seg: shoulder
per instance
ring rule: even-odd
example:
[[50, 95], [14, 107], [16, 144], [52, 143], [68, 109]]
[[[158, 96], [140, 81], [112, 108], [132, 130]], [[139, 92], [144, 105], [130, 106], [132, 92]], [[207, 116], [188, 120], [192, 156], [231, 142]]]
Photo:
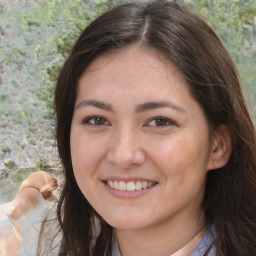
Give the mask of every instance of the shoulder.
[[[205, 254], [211, 245], [214, 240], [216, 236], [216, 234], [214, 226], [211, 226], [211, 227], [205, 235], [194, 251], [192, 253], [190, 256], [201, 256]], [[213, 245], [212, 247], [207, 255], [210, 256], [217, 256], [215, 247]]]

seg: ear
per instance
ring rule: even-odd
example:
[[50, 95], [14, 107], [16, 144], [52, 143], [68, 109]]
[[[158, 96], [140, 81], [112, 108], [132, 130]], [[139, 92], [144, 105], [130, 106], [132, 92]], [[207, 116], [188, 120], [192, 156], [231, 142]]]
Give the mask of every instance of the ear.
[[214, 137], [212, 143], [210, 155], [208, 164], [207, 169], [208, 170], [218, 169], [224, 166], [229, 160], [232, 150], [232, 146], [231, 133], [229, 127], [226, 125], [220, 125], [215, 132]]

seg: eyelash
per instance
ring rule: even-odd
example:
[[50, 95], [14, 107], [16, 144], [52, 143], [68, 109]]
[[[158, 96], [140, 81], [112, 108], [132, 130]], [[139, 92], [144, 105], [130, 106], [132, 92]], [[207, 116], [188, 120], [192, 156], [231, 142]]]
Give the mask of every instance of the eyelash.
[[[86, 124], [96, 126], [110, 125], [110, 123], [106, 120], [107, 119], [101, 116], [92, 116], [85, 118], [82, 122], [82, 124]], [[102, 124], [96, 124], [97, 121], [99, 121], [100, 120], [105, 122]], [[90, 123], [90, 121], [91, 121], [94, 120], [94, 123]], [[97, 118], [98, 120], [96, 121]]]
[[[159, 117], [155, 117], [151, 119], [147, 122], [145, 126], [160, 127], [162, 128], [174, 125], [178, 125], [174, 121], [164, 117], [160, 116]], [[95, 126], [99, 126], [110, 125], [110, 124], [107, 120], [107, 119], [102, 116], [92, 116], [85, 118], [82, 122], [82, 124], [86, 124]], [[95, 123], [99, 121], [100, 121], [104, 123], [99, 123], [97, 124]], [[150, 124], [151, 122], [155, 122], [155, 125]], [[157, 121], [160, 125], [158, 125], [156, 123]], [[90, 122], [93, 121], [93, 123]]]
[[[171, 126], [176, 125], [177, 125], [176, 122], [165, 117], [159, 116], [160, 117], [155, 117], [151, 119], [147, 122], [146, 126], [160, 127], [162, 128]], [[162, 124], [158, 125], [156, 125], [156, 121], [164, 122]], [[155, 123], [155, 125], [150, 125], [148, 124], [152, 122], [153, 120]]]

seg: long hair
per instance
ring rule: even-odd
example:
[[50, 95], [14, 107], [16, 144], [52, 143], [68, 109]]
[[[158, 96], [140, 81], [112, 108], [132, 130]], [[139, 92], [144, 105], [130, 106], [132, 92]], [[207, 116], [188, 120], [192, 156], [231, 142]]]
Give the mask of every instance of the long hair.
[[138, 44], [142, 47], [153, 48], [160, 52], [179, 70], [186, 80], [190, 91], [195, 100], [201, 105], [210, 126], [213, 130], [223, 124], [228, 125], [232, 135], [232, 143], [233, 149], [229, 162], [221, 169], [208, 171], [205, 195], [202, 207], [205, 211], [206, 221], [207, 226], [214, 224], [216, 231], [216, 238], [213, 243], [219, 256], [248, 256], [255, 255], [256, 225], [256, 143], [255, 128], [242, 93], [238, 74], [233, 61], [212, 29], [200, 18], [186, 9], [174, 3], [163, 1], [155, 1], [148, 3], [131, 3], [115, 7], [94, 20], [81, 34], [62, 68], [56, 83], [55, 100], [57, 122], [56, 135], [59, 153], [63, 166], [65, 177], [65, 184], [58, 205], [58, 220], [63, 233], [63, 238], [59, 255], [110, 255], [111, 239], [112, 228], [97, 214], [80, 191], [74, 177], [71, 161], [70, 146], [70, 131], [76, 95], [77, 81], [91, 61], [103, 54], [133, 44]]

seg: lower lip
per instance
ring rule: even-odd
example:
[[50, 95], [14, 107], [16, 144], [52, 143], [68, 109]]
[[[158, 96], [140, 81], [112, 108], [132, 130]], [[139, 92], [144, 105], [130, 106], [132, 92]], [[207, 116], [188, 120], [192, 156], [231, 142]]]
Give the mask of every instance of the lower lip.
[[128, 191], [123, 191], [114, 189], [110, 187], [104, 182], [103, 183], [108, 192], [113, 196], [118, 197], [116, 198], [129, 199], [135, 199], [140, 197], [143, 196], [148, 193], [153, 189], [155, 188], [157, 184], [145, 189], [140, 190]]

